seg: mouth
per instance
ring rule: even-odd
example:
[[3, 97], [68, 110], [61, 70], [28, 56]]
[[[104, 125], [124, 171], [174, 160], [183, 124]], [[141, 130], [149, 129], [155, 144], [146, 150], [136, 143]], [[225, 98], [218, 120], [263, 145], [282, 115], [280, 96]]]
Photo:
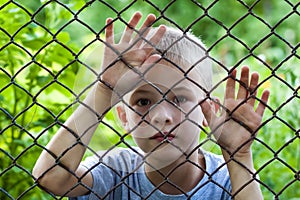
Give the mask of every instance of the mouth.
[[174, 139], [175, 135], [171, 133], [167, 132], [161, 132], [157, 133], [148, 139], [152, 140], [156, 140], [160, 142], [166, 141], [170, 141]]

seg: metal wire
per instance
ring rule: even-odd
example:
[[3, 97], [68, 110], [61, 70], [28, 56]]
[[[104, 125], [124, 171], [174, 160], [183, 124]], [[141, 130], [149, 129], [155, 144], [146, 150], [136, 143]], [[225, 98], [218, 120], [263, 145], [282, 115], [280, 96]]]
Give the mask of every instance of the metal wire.
[[[14, 47], [30, 60], [19, 66], [13, 71], [4, 66], [7, 59], [1, 61], [0, 80], [10, 80], [7, 84], [3, 81], [0, 85], [0, 110], [1, 116], [0, 132], [1, 158], [0, 173], [1, 183], [16, 171], [21, 171], [28, 180], [28, 187], [16, 193], [10, 185], [0, 185], [0, 197], [4, 199], [30, 199], [37, 190], [42, 194], [46, 195], [48, 199], [62, 199], [62, 197], [57, 197], [46, 190], [42, 192], [38, 187], [38, 181], [30, 174], [34, 163], [24, 165], [22, 160], [30, 157], [31, 152], [45, 150], [55, 159], [55, 163], [65, 169], [78, 179], [78, 184], [73, 186], [70, 190], [65, 192], [65, 196], [79, 185], [84, 187], [100, 199], [104, 199], [113, 193], [122, 185], [127, 186], [129, 191], [143, 199], [151, 199], [151, 195], [158, 189], [160, 185], [153, 191], [145, 197], [140, 194], [128, 185], [128, 180], [141, 166], [123, 176], [117, 170], [103, 162], [103, 158], [120, 145], [127, 147], [141, 156], [144, 162], [151, 166], [146, 160], [147, 156], [142, 155], [129, 143], [130, 132], [125, 134], [120, 132], [118, 128], [103, 119], [105, 113], [100, 115], [81, 100], [89, 89], [98, 81], [101, 76], [94, 67], [80, 57], [95, 44], [99, 42], [109, 47], [110, 45], [103, 40], [102, 35], [108, 25], [103, 27], [98, 31], [80, 17], [84, 12], [97, 3], [109, 9], [112, 15], [116, 15], [112, 22], [121, 22], [124, 26], [128, 26], [128, 21], [121, 16], [137, 4], [137, 0], [129, 2], [121, 9], [115, 8], [109, 1], [95, 0], [85, 1], [77, 11], [69, 8], [68, 1], [51, 0], [43, 2], [34, 12], [28, 8], [28, 4], [24, 4], [19, 1], [10, 0], [0, 4], [0, 15], [8, 10], [13, 8], [21, 11], [29, 19], [13, 32], [6, 27], [0, 25], [1, 38], [9, 38], [8, 42], [0, 42], [0, 53], [8, 52], [10, 47]], [[200, 22], [207, 19], [216, 24], [226, 33], [213, 41], [207, 48], [207, 55], [192, 65], [190, 71], [204, 59], [208, 58], [227, 75], [215, 83], [212, 89], [207, 90], [189, 77], [189, 72], [183, 74], [184, 78], [172, 86], [186, 80], [197, 86], [206, 93], [206, 99], [214, 100], [211, 95], [230, 77], [230, 73], [248, 59], [253, 58], [261, 64], [271, 74], [259, 83], [258, 88], [262, 86], [271, 80], [275, 80], [289, 89], [294, 94], [282, 102], [275, 108], [271, 105], [265, 105], [272, 116], [265, 120], [257, 130], [252, 130], [244, 124], [247, 130], [252, 134], [250, 140], [254, 140], [274, 156], [260, 166], [254, 174], [245, 166], [234, 159], [234, 152], [230, 152], [232, 156], [231, 160], [238, 163], [249, 171], [253, 175], [253, 179], [240, 188], [240, 192], [252, 181], [257, 181], [264, 189], [272, 194], [274, 199], [279, 199], [283, 193], [295, 184], [299, 184], [299, 168], [296, 168], [279, 155], [293, 143], [300, 141], [299, 128], [281, 116], [280, 112], [294, 101], [299, 101], [299, 85], [293, 85], [287, 80], [281, 77], [278, 72], [285, 67], [290, 59], [296, 59], [298, 64], [300, 57], [298, 51], [300, 43], [294, 45], [278, 32], [277, 28], [292, 16], [300, 16], [299, 10], [300, 4], [285, 0], [292, 10], [276, 23], [272, 24], [253, 10], [263, 1], [254, 1], [249, 5], [248, 1], [237, 0], [236, 4], [248, 10], [229, 26], [213, 15], [211, 11], [222, 0], [215, 0], [206, 6], [198, 1], [190, 0], [191, 3], [204, 13], [191, 21], [189, 25], [184, 28], [175, 20], [168, 16], [168, 11], [181, 2], [176, 0], [168, 2], [163, 8], [154, 1], [145, 0], [142, 2], [158, 14], [156, 22], [165, 21], [186, 33]], [[101, 163], [106, 166], [116, 174], [121, 181], [109, 190], [105, 196], [100, 196], [82, 181], [83, 176], [79, 177], [60, 162], [60, 159], [77, 145], [83, 145], [91, 155], [95, 155], [99, 161], [91, 170]], [[100, 123], [116, 134], [119, 139], [100, 156], [90, 145], [87, 146], [81, 142], [83, 136], [79, 137], [75, 132], [63, 124], [64, 115], [73, 109], [73, 105], [83, 105], [97, 116], [99, 121], [88, 128], [85, 133]], [[57, 156], [45, 147], [45, 143], [40, 141], [50, 132], [57, 129], [57, 127], [63, 127], [71, 133], [78, 141], [63, 152], [61, 156]], [[279, 122], [294, 134], [279, 148], [271, 147], [268, 142], [256, 137], [256, 133], [275, 120]], [[263, 177], [258, 178], [258, 175], [275, 162], [279, 162], [287, 168], [294, 174], [292, 179], [279, 191], [275, 191], [273, 187], [264, 181]], [[233, 30], [244, 21], [247, 17], [253, 17], [269, 29], [268, 33], [253, 45], [248, 44], [238, 35]], [[290, 52], [275, 66], [258, 55], [255, 51], [272, 37], [286, 45]], [[73, 65], [79, 65], [95, 76], [95, 80], [78, 93], [61, 79], [65, 72], [71, 69]], [[237, 60], [233, 66], [229, 67], [218, 58], [212, 56], [215, 50], [227, 38], [232, 39], [244, 49], [247, 53]], [[80, 24], [82, 29], [86, 30], [95, 37], [76, 50], [60, 40], [58, 36], [74, 23]], [[46, 25], [38, 17], [50, 5], [56, 5], [72, 16], [56, 30]], [[48, 67], [45, 63], [41, 62], [40, 56], [47, 56], [47, 49], [54, 44], [65, 50], [71, 57], [64, 66], [60, 66], [56, 72]], [[41, 103], [39, 98], [54, 85], [61, 88], [66, 92], [66, 97], [76, 99], [67, 104], [58, 111], [53, 109], [53, 105]], [[47, 41], [43, 41], [39, 48], [34, 51], [17, 38], [33, 24], [38, 27], [52, 38]], [[52, 79], [47, 82], [36, 91], [27, 88], [26, 83], [19, 80], [23, 73], [35, 65]], [[41, 131], [35, 132], [20, 120], [33, 109], [40, 109], [48, 115], [48, 120]], [[15, 98], [24, 99], [28, 98], [27, 105], [14, 113], [1, 102], [1, 98], [5, 98], [5, 94], [12, 87], [22, 96], [15, 94]], [[195, 105], [193, 109], [187, 113], [177, 108], [185, 118], [182, 122], [189, 121], [206, 133], [207, 138], [203, 139], [192, 153], [197, 151], [209, 142], [217, 144], [217, 140], [211, 137], [216, 130], [208, 131], [196, 122], [189, 119], [189, 115], [199, 105]], [[5, 144], [13, 141], [8, 140], [8, 131], [18, 129], [18, 136], [12, 133], [11, 140], [22, 141], [25, 137], [29, 142], [20, 146], [16, 152], [12, 146], [8, 148]], [[203, 184], [198, 189], [211, 182], [224, 189], [226, 193], [231, 194], [223, 186], [210, 178], [228, 163], [223, 163], [212, 175], [200, 166], [196, 166], [210, 177], [209, 182]], [[155, 105], [144, 114], [137, 113], [142, 119], [131, 132], [140, 125], [144, 123], [159, 131], [157, 127], [147, 120], [145, 116], [155, 109]], [[165, 177], [163, 182], [169, 184], [185, 195], [187, 199], [191, 199], [196, 191], [189, 196], [183, 189]], [[171, 87], [166, 94], [153, 86], [161, 94], [162, 98], [157, 104], [165, 102], [175, 107], [174, 103], [166, 98], [173, 91]], [[187, 163], [196, 164], [189, 160], [189, 156], [178, 146], [171, 142], [169, 143], [187, 157]], [[157, 49], [155, 45], [143, 38], [143, 34], [134, 29], [135, 34], [140, 34], [142, 40]], [[164, 56], [164, 52], [160, 52], [165, 60], [182, 71], [180, 67]], [[128, 65], [122, 58], [122, 54], [112, 49], [120, 56], [111, 65], [121, 61]], [[127, 102], [121, 102], [131, 110], [136, 112]], [[299, 147], [296, 159], [299, 167]], [[35, 124], [34, 115], [30, 124]], [[118, 94], [119, 98], [123, 98], [125, 94]], [[53, 168], [49, 168], [40, 179]], [[144, 76], [135, 72], [147, 82]], [[159, 144], [153, 151], [159, 148], [163, 144]], [[174, 130], [179, 127], [180, 123], [172, 129]], [[235, 120], [239, 122], [231, 116], [228, 120]], [[36, 34], [28, 31], [27, 35]], [[171, 173], [181, 166], [176, 166]], [[262, 101], [257, 96], [256, 101]], [[221, 104], [222, 109], [228, 109]], [[159, 170], [152, 166], [156, 170], [164, 176]], [[132, 49], [131, 45], [126, 51]], [[250, 99], [246, 99], [241, 105]], [[252, 95], [254, 91], [249, 91]]]

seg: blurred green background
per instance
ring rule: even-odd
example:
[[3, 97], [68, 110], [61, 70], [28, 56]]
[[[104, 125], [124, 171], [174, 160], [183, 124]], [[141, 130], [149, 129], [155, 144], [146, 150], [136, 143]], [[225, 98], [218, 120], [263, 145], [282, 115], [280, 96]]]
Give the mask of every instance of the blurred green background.
[[[300, 118], [299, 114], [300, 106], [299, 92], [300, 82], [299, 54], [300, 28], [300, 2], [295, 0], [263, 0], [259, 1], [249, 0], [240, 1], [228, 0], [211, 1], [205, 0], [192, 1], [186, 0], [168, 1], [155, 0], [151, 1], [139, 0], [133, 1], [123, 0], [89, 1], [79, 0], [75, 1], [65, 0], [56, 1], [36, 0], [28, 1], [18, 0], [12, 1], [0, 0], [0, 148], [0, 199], [53, 199], [58, 198], [39, 189], [32, 178], [31, 171], [37, 158], [51, 137], [77, 106], [76, 97], [83, 99], [87, 92], [86, 87], [96, 80], [100, 67], [103, 44], [98, 38], [103, 38], [106, 17], [117, 19], [116, 29], [122, 32], [124, 25], [120, 19], [128, 20], [135, 11], [140, 10], [144, 16], [153, 12], [158, 18], [156, 25], [165, 24], [184, 29], [191, 29], [193, 33], [204, 41], [214, 62], [215, 80], [216, 84], [226, 77], [227, 69], [249, 65], [252, 71], [258, 71], [261, 76], [261, 90], [268, 88], [271, 92], [271, 98], [263, 120], [265, 125], [260, 129], [258, 137], [253, 146], [254, 161], [260, 177], [263, 194], [266, 199], [300, 200], [300, 182], [299, 178], [300, 166]], [[93, 150], [109, 149], [118, 143], [122, 146], [134, 145], [129, 135], [125, 139], [125, 143], [121, 141], [119, 136], [112, 130], [102, 124], [97, 130], [91, 144]], [[111, 111], [105, 119], [120, 133], [124, 133]], [[202, 148], [218, 153], [220, 149], [212, 142], [208, 142]], [[214, 94], [222, 99], [224, 88], [223, 82], [215, 89]], [[88, 150], [87, 155], [93, 154]], [[206, 137], [203, 133], [202, 140]]]

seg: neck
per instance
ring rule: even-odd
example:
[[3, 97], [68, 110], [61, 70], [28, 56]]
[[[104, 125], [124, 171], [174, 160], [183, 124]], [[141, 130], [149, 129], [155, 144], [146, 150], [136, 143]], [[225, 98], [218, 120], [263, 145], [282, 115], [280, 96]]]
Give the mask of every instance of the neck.
[[175, 195], [178, 194], [186, 193], [192, 190], [199, 182], [202, 178], [204, 174], [203, 169], [205, 169], [205, 161], [203, 156], [198, 154], [198, 152], [194, 152], [191, 156], [187, 158], [184, 155], [177, 160], [171, 164], [161, 169], [157, 170], [153, 170], [153, 168], [146, 163], [145, 168], [146, 174], [148, 178], [154, 185], [158, 187], [159, 190], [166, 194], [171, 194]]

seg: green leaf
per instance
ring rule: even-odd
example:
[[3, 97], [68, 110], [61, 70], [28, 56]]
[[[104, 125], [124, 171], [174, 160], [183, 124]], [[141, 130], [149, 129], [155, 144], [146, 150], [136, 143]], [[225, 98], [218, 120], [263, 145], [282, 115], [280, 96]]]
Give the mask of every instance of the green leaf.
[[37, 76], [36, 78], [38, 85], [43, 86], [52, 80], [53, 79], [50, 75], [48, 76]]
[[56, 38], [58, 38], [56, 39], [63, 43], [66, 43], [70, 41], [70, 37], [69, 33], [65, 32], [60, 32], [57, 36]]
[[24, 40], [23, 43], [24, 46], [29, 48], [33, 50], [39, 50], [44, 44], [45, 46], [45, 40], [41, 39], [33, 39], [31, 40]]

